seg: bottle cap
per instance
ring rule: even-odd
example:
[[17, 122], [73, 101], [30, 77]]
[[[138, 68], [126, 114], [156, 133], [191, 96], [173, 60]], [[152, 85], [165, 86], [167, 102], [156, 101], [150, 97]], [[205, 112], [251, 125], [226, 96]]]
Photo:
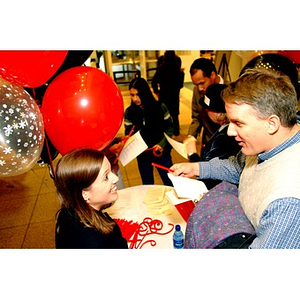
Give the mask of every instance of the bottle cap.
[[180, 231], [181, 229], [180, 225], [178, 223], [175, 227], [176, 232], [177, 231]]

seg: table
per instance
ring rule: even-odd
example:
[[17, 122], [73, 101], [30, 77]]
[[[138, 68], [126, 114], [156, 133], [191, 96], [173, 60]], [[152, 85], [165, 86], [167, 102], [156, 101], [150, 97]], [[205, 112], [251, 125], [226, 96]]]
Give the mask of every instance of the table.
[[173, 234], [176, 224], [180, 225], [184, 234], [187, 224], [172, 202], [168, 201], [165, 192], [172, 190], [172, 187], [157, 185], [140, 185], [118, 190], [119, 199], [109, 208], [105, 210], [120, 226], [123, 236], [127, 239], [129, 248], [134, 249], [173, 249]]

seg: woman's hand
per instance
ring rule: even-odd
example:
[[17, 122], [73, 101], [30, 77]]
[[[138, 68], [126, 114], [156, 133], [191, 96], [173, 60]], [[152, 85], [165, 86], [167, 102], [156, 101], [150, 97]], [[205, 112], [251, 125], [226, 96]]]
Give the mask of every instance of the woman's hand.
[[170, 169], [173, 170], [172, 175], [177, 176], [187, 177], [189, 178], [195, 176], [199, 176], [199, 164], [198, 162], [192, 163], [189, 162], [185, 163], [178, 163], [173, 165]]
[[157, 145], [154, 145], [152, 149], [153, 149], [153, 151], [154, 155], [159, 156], [161, 156], [163, 151], [163, 149], [160, 145], [156, 144]]
[[114, 154], [118, 154], [122, 149], [123, 147], [124, 141], [125, 140], [121, 141], [118, 143], [114, 144], [109, 148], [110, 152]]

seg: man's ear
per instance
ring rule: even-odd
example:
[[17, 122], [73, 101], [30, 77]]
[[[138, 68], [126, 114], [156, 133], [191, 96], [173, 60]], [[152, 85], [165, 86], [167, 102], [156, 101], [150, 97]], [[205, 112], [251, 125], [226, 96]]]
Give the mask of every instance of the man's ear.
[[215, 72], [213, 71], [212, 70], [210, 77], [210, 79], [214, 82], [217, 76]]
[[268, 117], [268, 133], [272, 135], [276, 133], [278, 131], [281, 124], [280, 118], [276, 115], [270, 115], [272, 116]]

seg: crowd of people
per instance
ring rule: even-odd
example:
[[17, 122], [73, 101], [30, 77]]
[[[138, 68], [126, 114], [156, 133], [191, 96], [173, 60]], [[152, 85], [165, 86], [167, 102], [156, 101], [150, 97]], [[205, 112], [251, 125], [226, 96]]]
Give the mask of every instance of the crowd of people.
[[[196, 59], [190, 67], [191, 79], [194, 85], [191, 112], [192, 121], [186, 137], [183, 141], [189, 153], [189, 161], [173, 164], [171, 153], [171, 146], [164, 135], [175, 136], [180, 133], [179, 114], [179, 96], [183, 83], [184, 73], [181, 67], [181, 61], [174, 51], [167, 51], [158, 63], [158, 67], [152, 83], [153, 92], [145, 79], [137, 75], [129, 84], [131, 103], [124, 113], [125, 136], [138, 130], [149, 148], [137, 156], [137, 163], [143, 184], [154, 184], [153, 168], [152, 163], [157, 163], [171, 169], [173, 176], [194, 177], [205, 182], [209, 190], [208, 194], [204, 196], [205, 210], [209, 211], [217, 203], [211, 200], [222, 197], [225, 189], [230, 199], [224, 207], [220, 206], [221, 214], [228, 216], [228, 211], [238, 212], [235, 217], [229, 216], [236, 234], [217, 240], [218, 234], [214, 235], [216, 240], [209, 244], [216, 248], [249, 248], [254, 249], [271, 248], [300, 248], [300, 190], [299, 157], [300, 145], [299, 120], [297, 116], [297, 93], [289, 77], [278, 71], [254, 68], [246, 70], [237, 80], [226, 85], [211, 60], [203, 58]], [[57, 218], [56, 233], [56, 248], [128, 248], [117, 223], [103, 210], [113, 204], [118, 199], [117, 186], [119, 169], [109, 161], [108, 153], [115, 153], [121, 149], [123, 137], [107, 152], [88, 149], [76, 149], [63, 156], [57, 165], [55, 185], [61, 205]], [[202, 248], [206, 233], [199, 223], [205, 212], [200, 200], [196, 206], [187, 223], [185, 248]], [[157, 169], [164, 185], [173, 186], [165, 170]], [[202, 146], [201, 153], [197, 152], [196, 141], [202, 128]], [[238, 234], [243, 233], [243, 238], [248, 232], [251, 237], [245, 243]], [[212, 222], [210, 231], [217, 230]]]

